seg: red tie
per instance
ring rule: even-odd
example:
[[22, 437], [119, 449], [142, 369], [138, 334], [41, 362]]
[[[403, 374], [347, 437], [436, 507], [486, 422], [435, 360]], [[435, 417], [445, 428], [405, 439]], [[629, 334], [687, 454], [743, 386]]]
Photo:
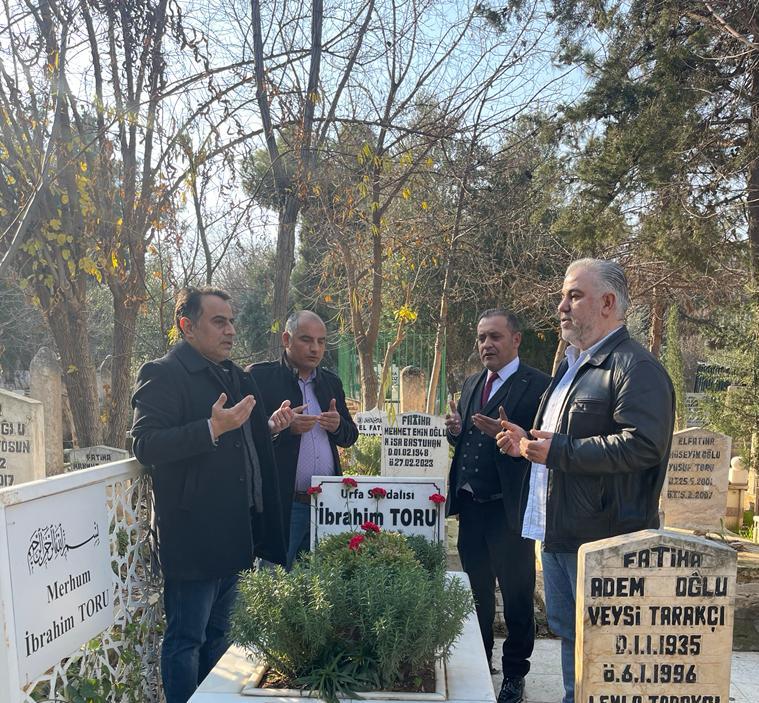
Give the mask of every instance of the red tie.
[[489, 399], [493, 384], [495, 379], [499, 377], [497, 372], [491, 371], [489, 376], [483, 389], [481, 401], [481, 407], [485, 407]]

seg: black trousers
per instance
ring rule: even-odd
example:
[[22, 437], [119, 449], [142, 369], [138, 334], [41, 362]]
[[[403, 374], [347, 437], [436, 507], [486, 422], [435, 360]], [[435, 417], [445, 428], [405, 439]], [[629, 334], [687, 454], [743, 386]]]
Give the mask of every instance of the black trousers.
[[486, 653], [491, 661], [494, 643], [493, 624], [495, 613], [495, 583], [498, 582], [504, 600], [504, 617], [508, 633], [503, 646], [502, 670], [505, 677], [524, 677], [530, 669], [529, 658], [533, 651], [535, 635], [534, 600], [535, 576], [535, 542], [507, 532], [503, 503], [499, 500], [482, 503], [476, 503], [468, 492], [461, 491], [458, 548], [463, 568], [470, 580], [479, 624]]

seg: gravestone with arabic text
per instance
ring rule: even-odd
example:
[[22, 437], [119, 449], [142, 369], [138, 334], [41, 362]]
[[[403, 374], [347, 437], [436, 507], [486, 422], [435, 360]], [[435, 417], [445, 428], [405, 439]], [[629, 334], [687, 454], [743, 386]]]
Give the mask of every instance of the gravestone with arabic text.
[[354, 417], [354, 419], [360, 434], [372, 436], [380, 436], [382, 433], [382, 425], [388, 421], [388, 415], [386, 411], [375, 408], [374, 409], [357, 413]]
[[695, 703], [728, 703], [737, 563], [736, 552], [725, 545], [693, 536], [664, 530], [646, 530], [582, 545], [578, 554], [576, 645], [575, 658], [575, 703]]

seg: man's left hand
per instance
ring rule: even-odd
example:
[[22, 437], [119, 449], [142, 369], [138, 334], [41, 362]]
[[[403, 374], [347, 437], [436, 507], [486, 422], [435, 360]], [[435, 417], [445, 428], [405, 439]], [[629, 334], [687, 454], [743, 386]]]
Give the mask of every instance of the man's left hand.
[[268, 421], [269, 428], [271, 433], [276, 434], [288, 428], [292, 422], [294, 417], [294, 413], [291, 407], [291, 402], [288, 400], [284, 400], [279, 409], [274, 412], [270, 417]]
[[336, 432], [340, 425], [341, 417], [339, 413], [336, 409], [336, 400], [333, 398], [330, 403], [329, 410], [327, 411], [323, 411], [318, 417], [317, 421], [322, 428], [328, 432], [332, 433]]
[[552, 439], [554, 433], [533, 429], [530, 434], [536, 439], [531, 440], [527, 437], [522, 438], [519, 445], [521, 455], [532, 462], [545, 465], [547, 461]]
[[480, 413], [477, 413], [472, 416], [472, 423], [481, 431], [490, 437], [494, 439], [501, 430], [500, 420], [489, 417]]

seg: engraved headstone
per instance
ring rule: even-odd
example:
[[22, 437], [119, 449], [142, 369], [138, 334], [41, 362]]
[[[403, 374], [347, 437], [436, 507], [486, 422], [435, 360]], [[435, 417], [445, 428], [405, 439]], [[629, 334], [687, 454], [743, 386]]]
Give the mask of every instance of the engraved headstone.
[[63, 472], [63, 420], [62, 397], [62, 371], [57, 357], [49, 347], [42, 346], [30, 362], [30, 396], [42, 403], [44, 409], [45, 431], [45, 472], [47, 476], [57, 475]]
[[45, 478], [45, 449], [43, 407], [40, 402], [0, 389], [0, 488]]
[[382, 463], [381, 474], [385, 476], [448, 477], [449, 457], [444, 418], [423, 413], [403, 413], [396, 416], [393, 422], [383, 423], [382, 444]]
[[424, 369], [412, 366], [407, 366], [400, 371], [400, 409], [401, 413], [424, 411], [426, 404], [426, 381]]
[[728, 478], [731, 454], [731, 437], [699, 428], [691, 428], [674, 433], [665, 483], [661, 495], [661, 507], [665, 515], [665, 523], [667, 527], [704, 530], [717, 529], [726, 514], [728, 491]]
[[737, 554], [728, 546], [693, 536], [662, 530], [646, 530], [582, 545], [578, 554], [576, 647], [575, 654], [575, 703], [668, 703], [675, 702], [728, 703], [729, 698], [733, 619], [737, 565]]
[[74, 449], [69, 453], [70, 471], [79, 470], [129, 458], [129, 452], [125, 450], [101, 445]]
[[388, 415], [386, 411], [375, 408], [372, 410], [356, 413], [354, 417], [359, 433], [365, 435], [374, 435], [378, 436], [382, 434], [382, 425], [388, 421]]

